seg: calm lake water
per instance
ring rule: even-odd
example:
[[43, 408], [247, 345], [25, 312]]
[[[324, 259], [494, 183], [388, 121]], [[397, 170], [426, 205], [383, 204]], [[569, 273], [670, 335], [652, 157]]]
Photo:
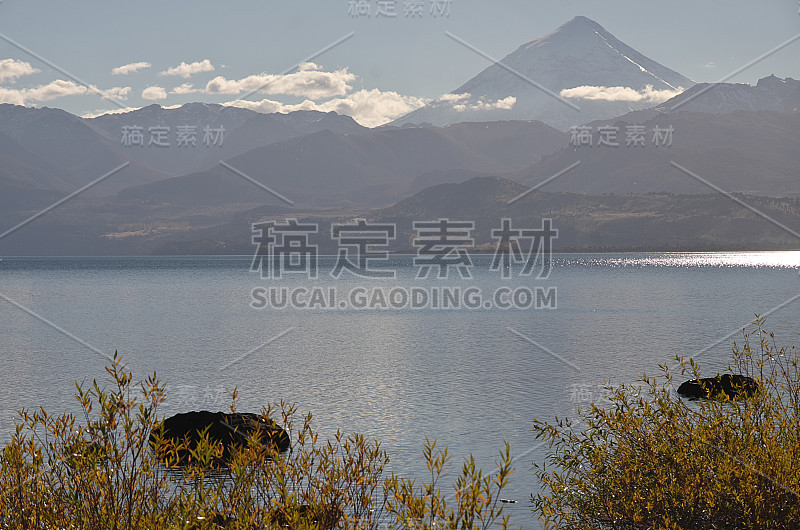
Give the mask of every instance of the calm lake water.
[[[516, 461], [512, 484], [505, 496], [522, 502], [510, 506], [517, 524], [527, 525], [528, 508], [524, 503], [537, 488], [530, 467], [545, 454], [530, 434], [532, 419], [574, 414], [576, 408], [603, 397], [602, 383], [634, 383], [643, 373], [654, 374], [676, 355], [696, 356], [708, 375], [725, 369], [735, 334], [757, 314], [768, 314], [767, 325], [781, 344], [795, 345], [800, 331], [800, 252], [564, 254], [554, 257], [549, 279], [502, 277], [489, 269], [489, 258], [477, 257], [469, 280], [452, 271], [448, 280], [417, 279], [411, 256], [393, 256], [389, 267], [398, 270], [395, 280], [363, 280], [345, 272], [338, 281], [329, 276], [333, 261], [323, 258], [316, 281], [297, 276], [267, 281], [250, 270], [251, 257], [42, 259], [4, 258], [0, 263], [0, 439], [8, 441], [19, 409], [43, 406], [50, 412], [77, 412], [73, 382], [105, 378], [106, 359], [89, 347], [111, 354], [117, 349], [136, 378], [155, 372], [167, 383], [168, 398], [160, 412], [166, 415], [189, 410], [226, 410], [229, 391], [238, 386], [241, 411], [259, 411], [265, 404], [285, 399], [314, 414], [316, 427], [326, 436], [338, 429], [360, 432], [383, 443], [395, 472], [423, 478], [422, 449], [427, 436], [450, 448], [454, 469], [469, 452], [489, 472], [504, 441], [509, 442]], [[478, 308], [421, 308], [357, 309], [362, 294], [394, 290], [398, 306], [402, 291], [475, 288], [485, 295]], [[271, 287], [299, 288], [298, 301], [308, 300], [314, 287], [337, 294], [334, 308], [295, 309], [253, 308], [252, 289]], [[501, 309], [484, 304], [502, 287], [517, 289], [556, 288], [556, 308]], [[55, 326], [79, 339], [83, 344], [58, 331]]]

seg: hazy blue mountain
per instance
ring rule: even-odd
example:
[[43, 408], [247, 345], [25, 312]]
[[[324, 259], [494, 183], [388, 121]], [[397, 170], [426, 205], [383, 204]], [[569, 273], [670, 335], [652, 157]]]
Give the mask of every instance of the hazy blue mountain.
[[[0, 181], [0, 190], [6, 197], [17, 196], [17, 190], [40, 189], [58, 193], [37, 194], [45, 197], [60, 196], [78, 189], [125, 163], [130, 165], [85, 192], [90, 196], [113, 196], [120, 190], [218, 166], [220, 160], [231, 158], [261, 146], [326, 130], [342, 133], [359, 133], [370, 130], [361, 126], [350, 117], [313, 111], [300, 111], [287, 114], [262, 114], [249, 110], [212, 104], [192, 103], [173, 109], [167, 109], [154, 105], [130, 112], [83, 119], [59, 109], [49, 108], [32, 108], [7, 104], [0, 105], [0, 154], [4, 178]], [[144, 146], [124, 146], [122, 140], [125, 126], [143, 128]], [[165, 127], [170, 148], [150, 145], [150, 127]], [[195, 126], [195, 145], [177, 146], [178, 127]], [[204, 144], [205, 127], [215, 130], [224, 129], [220, 136]], [[18, 209], [30, 204], [27, 200], [19, 203]]]
[[0, 132], [0, 172], [9, 182], [13, 180], [20, 186], [36, 189], [67, 189], [71, 184], [65, 177], [66, 172], [39, 156], [26, 149], [13, 138], [5, 133]]
[[[56, 190], [71, 192], [93, 181], [126, 162], [130, 162], [129, 166], [108, 178], [89, 191], [93, 195], [103, 194], [110, 195], [128, 186], [159, 180], [167, 176], [126, 157], [117, 145], [96, 132], [82, 119], [59, 109], [47, 108], [31, 108], [0, 103], [0, 131], [10, 137], [26, 151], [34, 154], [56, 168], [59, 178], [46, 184]], [[20, 150], [20, 156], [25, 157], [25, 153]]]
[[[429, 179], [451, 178], [460, 181], [481, 174], [499, 174], [524, 168], [556, 150], [567, 142], [566, 135], [539, 122], [497, 122], [493, 123], [463, 123], [441, 128], [391, 128], [371, 130], [360, 134], [341, 134], [325, 131], [254, 149], [227, 161], [233, 167], [295, 202], [323, 207], [388, 205], [426, 184]], [[210, 170], [123, 190], [118, 196], [120, 200], [188, 205], [271, 203], [277, 199], [219, 164]], [[444, 178], [441, 172], [451, 172]]]
[[[123, 147], [126, 156], [156, 170], [175, 176], [201, 171], [217, 165], [219, 161], [234, 157], [257, 147], [325, 130], [346, 133], [367, 131], [350, 117], [314, 111], [299, 111], [286, 114], [264, 114], [242, 108], [203, 103], [189, 103], [176, 108], [163, 108], [156, 104], [126, 113], [105, 115], [85, 120], [89, 125], [113, 142]], [[142, 127], [145, 137], [145, 147], [126, 147], [122, 146], [123, 130], [126, 126]], [[150, 127], [167, 127], [170, 148], [148, 145]], [[178, 127], [194, 127], [194, 145], [188, 142], [178, 145]], [[206, 138], [205, 131], [206, 127], [213, 136]], [[217, 136], [216, 130], [223, 130], [221, 136]]]
[[[386, 208], [355, 211], [304, 212], [279, 206], [265, 206], [242, 212], [228, 222], [208, 228], [150, 241], [150, 249], [159, 254], [206, 253], [247, 254], [253, 251], [249, 228], [254, 221], [292, 217], [318, 223], [322, 234], [329, 233], [330, 222], [345, 222], [356, 215], [378, 222], [397, 223], [398, 235], [391, 248], [401, 251], [412, 251], [413, 221], [443, 219], [475, 221], [475, 244], [478, 251], [493, 252], [497, 241], [490, 232], [501, 226], [502, 218], [509, 217], [514, 228], [540, 228], [543, 218], [551, 218], [558, 233], [554, 248], [589, 251], [630, 250], [664, 250], [687, 251], [714, 250], [797, 249], [797, 239], [721, 194], [680, 195], [663, 193], [642, 195], [591, 195], [559, 192], [533, 191], [518, 200], [512, 201], [531, 188], [501, 177], [477, 177], [461, 183], [441, 184], [424, 189]], [[800, 231], [800, 198], [774, 198], [740, 195], [739, 198], [787, 226]], [[336, 253], [336, 246], [323, 238], [320, 242], [322, 252]]]
[[[27, 150], [5, 133], [0, 133], [0, 210], [7, 212], [23, 211], [31, 209], [41, 208], [53, 203], [66, 194], [55, 190], [69, 185], [62, 179], [62, 171], [43, 159]], [[6, 231], [4, 227], [0, 226], [0, 232]]]
[[[720, 194], [682, 195], [664, 193], [641, 195], [591, 195], [537, 190], [518, 197], [531, 189], [511, 180], [499, 177], [480, 177], [458, 184], [443, 184], [425, 189], [389, 207], [369, 212], [370, 220], [396, 223], [400, 234], [397, 241], [408, 241], [413, 232], [412, 221], [444, 218], [475, 221], [476, 247], [491, 252], [496, 242], [491, 233], [492, 229], [500, 228], [502, 217], [510, 218], [514, 228], [539, 228], [543, 218], [550, 218], [559, 233], [554, 243], [555, 248], [590, 250], [630, 249], [691, 250], [797, 248], [797, 241], [795, 237], [770, 223], [753, 215], [749, 210]], [[800, 198], [771, 198], [742, 195], [738, 197], [787, 226], [800, 231]]]
[[[592, 133], [592, 146], [565, 146], [557, 153], [547, 157], [527, 170], [509, 174], [513, 179], [532, 185], [554, 175], [578, 161], [580, 166], [546, 184], [544, 190], [593, 194], [614, 193], [619, 194], [660, 192], [683, 193], [717, 193], [712, 188], [674, 167], [673, 161], [725, 191], [746, 193], [751, 195], [800, 196], [800, 113], [787, 113], [771, 111], [737, 111], [726, 114], [691, 112], [661, 113], [650, 111], [616, 119], [594, 122], [588, 125]], [[626, 147], [626, 127], [637, 123], [644, 127], [644, 146]], [[601, 126], [617, 127], [617, 148], [599, 144]], [[672, 145], [654, 144], [653, 137], [656, 126], [663, 132], [672, 127]]]

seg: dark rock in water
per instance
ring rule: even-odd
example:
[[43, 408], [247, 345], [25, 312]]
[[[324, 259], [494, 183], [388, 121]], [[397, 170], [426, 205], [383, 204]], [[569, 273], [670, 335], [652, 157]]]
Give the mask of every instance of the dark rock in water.
[[154, 450], [160, 436], [163, 442], [185, 443], [185, 447], [178, 451], [178, 464], [185, 464], [189, 462], [190, 450], [195, 449], [203, 433], [207, 431], [209, 442], [222, 445], [223, 449], [222, 456], [217, 463], [223, 464], [229, 461], [233, 449], [246, 447], [251, 439], [265, 446], [273, 447], [282, 453], [289, 449], [290, 441], [288, 433], [271, 420], [267, 420], [260, 415], [249, 413], [229, 413], [202, 411], [193, 412], [174, 415], [167, 419], [151, 433], [149, 441]]
[[760, 386], [756, 380], [749, 377], [736, 374], [725, 374], [711, 378], [704, 378], [687, 381], [680, 385], [677, 392], [685, 397], [700, 398], [725, 398], [734, 399], [745, 396], [751, 396], [759, 390]]

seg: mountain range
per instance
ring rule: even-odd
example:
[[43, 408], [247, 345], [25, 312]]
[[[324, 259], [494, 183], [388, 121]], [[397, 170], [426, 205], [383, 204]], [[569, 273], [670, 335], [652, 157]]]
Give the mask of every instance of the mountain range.
[[[491, 209], [492, 186], [537, 186], [537, 197], [560, 201], [564, 192], [591, 211], [623, 210], [616, 213], [626, 219], [634, 203], [612, 196], [657, 194], [643, 203], [659, 211], [705, 202], [712, 208], [718, 191], [756, 196], [789, 197], [787, 211], [795, 212], [791, 197], [800, 197], [800, 81], [769, 76], [755, 85], [694, 82], [636, 52], [590, 19], [576, 17], [552, 33], [531, 41], [443, 98], [386, 126], [368, 129], [347, 116], [311, 111], [271, 114], [207, 103], [190, 103], [174, 109], [151, 105], [138, 110], [83, 119], [58, 109], [0, 105], [0, 233], [117, 168], [123, 168], [23, 229], [28, 238], [13, 234], [0, 241], [0, 254], [38, 253], [36, 245], [47, 243], [45, 253], [222, 252], [233, 249], [232, 229], [261, 214], [308, 216], [324, 219], [391, 214], [391, 208], [424, 202], [426, 196], [439, 197], [439, 208]], [[693, 245], [733, 245], [730, 234], [693, 227]], [[143, 131], [142, 144], [126, 145], [125, 130]], [[150, 140], [156, 129], [165, 130], [168, 146], [152, 145]], [[178, 146], [177, 133], [191, 129], [195, 140]], [[642, 247], [630, 231], [617, 244]], [[669, 194], [706, 194], [706, 199], [678, 200]], [[628, 130], [642, 130], [641, 141], [629, 146]], [[205, 129], [217, 131], [213, 144], [206, 145]], [[580, 106], [580, 114], [559, 98]], [[702, 224], [710, 219], [682, 216]], [[587, 248], [588, 242], [578, 239], [575, 247]], [[670, 134], [656, 141], [655, 130]], [[431, 209], [420, 208], [420, 215], [434, 215]], [[735, 219], [730, 210], [719, 219]], [[785, 240], [766, 238], [785, 247]], [[611, 131], [617, 145], [608, 145]], [[529, 216], [522, 208], [513, 215]]]
[[0, 132], [13, 140], [23, 150], [16, 150], [22, 158], [30, 160], [30, 154], [36, 155], [40, 162], [36, 164], [38, 174], [21, 172], [14, 174], [20, 182], [35, 188], [71, 192], [97, 179], [126, 162], [130, 165], [118, 174], [97, 185], [90, 193], [110, 195], [131, 185], [163, 179], [168, 175], [145, 165], [125, 155], [119, 147], [118, 142], [101, 136], [84, 120], [60, 109], [42, 108], [30, 108], [0, 103]]
[[[293, 202], [322, 207], [361, 206], [383, 206], [403, 198], [413, 190], [440, 183], [442, 179], [461, 181], [480, 174], [501, 174], [527, 167], [566, 144], [566, 136], [541, 122], [512, 122], [464, 123], [443, 127], [373, 130], [359, 134], [338, 134], [327, 130], [254, 149], [225, 161], [228, 165], [260, 182]], [[117, 197], [124, 201], [161, 202], [184, 205], [208, 205], [273, 202], [277, 200], [230, 170], [218, 164], [211, 169], [123, 190]]]
[[[637, 112], [632, 115], [591, 123], [591, 146], [566, 146], [534, 166], [507, 176], [527, 185], [535, 185], [580, 161], [580, 166], [544, 185], [545, 190], [593, 194], [614, 193], [618, 194], [662, 192], [688, 194], [716, 192], [712, 185], [728, 192], [775, 196], [800, 196], [800, 160], [796, 147], [800, 145], [800, 112], [790, 112], [738, 110], [727, 114], [682, 111], [670, 114]], [[626, 130], [638, 124], [644, 132], [643, 145], [626, 146]], [[617, 132], [616, 148], [600, 144], [603, 126]], [[664, 140], [653, 142], [654, 131], [660, 130], [662, 137], [671, 129], [669, 145], [664, 145]], [[695, 176], [677, 168], [674, 163], [688, 170]]]
[[[798, 248], [797, 238], [720, 194], [686, 195], [655, 193], [640, 195], [592, 195], [535, 190], [511, 180], [499, 177], [480, 177], [458, 184], [444, 184], [427, 189], [390, 207], [373, 212], [370, 217], [378, 222], [392, 222], [397, 223], [400, 241], [408, 241], [413, 233], [412, 220], [446, 218], [456, 220], [467, 219], [475, 222], [475, 242], [479, 249], [491, 251], [496, 243], [490, 231], [499, 227], [501, 218], [511, 218], [515, 227], [526, 228], [540, 227], [542, 218], [551, 218], [559, 233], [553, 248], [588, 251], [600, 251], [616, 249], [641, 250], [681, 250]], [[772, 198], [738, 195], [737, 197], [794, 230], [800, 230], [800, 198]]]
[[[123, 127], [141, 127], [146, 135], [151, 128], [158, 127], [166, 128], [169, 132], [170, 148], [144, 147], [130, 147], [123, 150], [127, 157], [156, 170], [174, 176], [205, 170], [218, 165], [220, 160], [227, 160], [255, 148], [325, 130], [346, 134], [364, 132], [368, 130], [350, 117], [339, 115], [333, 112], [298, 111], [287, 114], [264, 114], [242, 108], [202, 103], [189, 103], [176, 108], [163, 108], [155, 104], [131, 112], [119, 114], [108, 114], [85, 120], [87, 124], [109, 141], [117, 144], [121, 143]], [[195, 145], [178, 146], [176, 136], [180, 127], [191, 127], [195, 133]], [[205, 128], [215, 131], [222, 130], [222, 135], [213, 146], [210, 140], [207, 146], [203, 141]]]

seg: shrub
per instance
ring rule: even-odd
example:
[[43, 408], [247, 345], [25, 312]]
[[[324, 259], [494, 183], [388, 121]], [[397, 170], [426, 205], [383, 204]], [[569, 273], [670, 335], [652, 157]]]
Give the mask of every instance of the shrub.
[[[579, 528], [800, 528], [800, 375], [796, 350], [776, 347], [774, 336], [763, 329], [764, 320], [757, 317], [752, 331], [743, 330], [743, 343], [734, 343], [729, 371], [756, 378], [763, 390], [743, 399], [731, 400], [726, 398], [688, 402], [673, 393], [673, 369], [661, 365], [662, 375], [657, 380], [644, 376], [640, 386], [611, 388], [611, 405], [579, 411], [582, 425], [558, 418], [552, 423], [535, 420], [535, 436], [546, 441], [549, 448], [545, 463], [535, 468], [544, 492], [531, 497], [534, 509], [546, 527]], [[675, 357], [682, 376], [700, 377], [700, 367], [692, 360]]]
[[[106, 529], [215, 528], [249, 529], [272, 528], [314, 529], [331, 528], [486, 528], [499, 520], [504, 529], [508, 523], [497, 500], [511, 473], [509, 448], [502, 452], [496, 477], [484, 476], [470, 456], [455, 484], [455, 506], [449, 506], [438, 484], [447, 468], [447, 450], [437, 451], [433, 441], [424, 450], [432, 480], [417, 489], [413, 481], [393, 475], [383, 478], [389, 457], [377, 441], [369, 441], [359, 434], [345, 435], [338, 431], [332, 439], [323, 441], [312, 427], [311, 413], [296, 421], [297, 407], [282, 402], [261, 411], [265, 425], [277, 424], [289, 434], [293, 446], [283, 455], [274, 444], [259, 444], [259, 436], [250, 436], [247, 444], [223, 456], [223, 446], [204, 437], [197, 443], [166, 441], [159, 436], [158, 406], [165, 400], [165, 389], [154, 374], [136, 385], [116, 353], [113, 364], [106, 369], [110, 377], [110, 391], [95, 383], [88, 389], [76, 384], [78, 397], [83, 413], [82, 423], [71, 415], [52, 416], [43, 409], [33, 412], [22, 410], [15, 433], [0, 455], [0, 528], [67, 528]], [[233, 390], [230, 410], [235, 413], [238, 395]], [[151, 450], [149, 437], [155, 431], [155, 449]]]
[[447, 468], [450, 458], [446, 450], [436, 450], [436, 441], [426, 440], [425, 458], [430, 475], [430, 483], [423, 482], [418, 488], [415, 481], [394, 476], [388, 482], [387, 490], [393, 494], [386, 504], [388, 511], [403, 528], [449, 528], [458, 529], [489, 528], [500, 518], [499, 525], [504, 529], [508, 527], [510, 516], [502, 516], [503, 505], [499, 494], [507, 484], [512, 471], [510, 449], [508, 443], [500, 456], [497, 474], [493, 476], [484, 476], [482, 471], [476, 469], [474, 458], [470, 456], [461, 469], [461, 474], [457, 479], [455, 489], [455, 509], [448, 505], [438, 485], [439, 480]]

